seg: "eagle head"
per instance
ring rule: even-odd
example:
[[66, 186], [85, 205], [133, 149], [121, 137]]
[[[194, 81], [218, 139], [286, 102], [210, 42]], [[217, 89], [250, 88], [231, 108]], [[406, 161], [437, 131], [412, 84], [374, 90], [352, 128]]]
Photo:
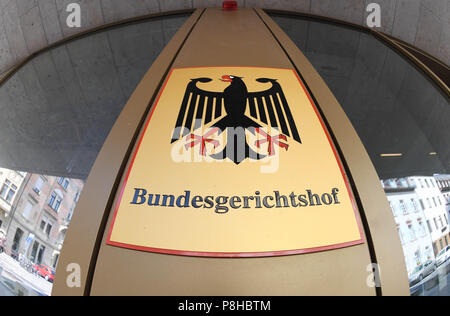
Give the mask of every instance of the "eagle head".
[[218, 79], [224, 82], [227, 82], [232, 83], [234, 79], [238, 78], [240, 79], [241, 77], [230, 75], [223, 75], [222, 78]]

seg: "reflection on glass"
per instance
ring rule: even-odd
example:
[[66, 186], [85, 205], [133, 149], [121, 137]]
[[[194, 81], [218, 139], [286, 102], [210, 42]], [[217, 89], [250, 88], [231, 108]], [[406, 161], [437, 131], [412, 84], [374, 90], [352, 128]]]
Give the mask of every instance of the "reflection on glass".
[[34, 58], [0, 86], [0, 291], [0, 295], [8, 296], [19, 295], [50, 295], [55, 272], [66, 233], [84, 184], [101, 147], [122, 109], [139, 82], [170, 39], [186, 20], [188, 15], [167, 16], [123, 26], [96, 33], [54, 48]]
[[0, 195], [0, 239], [1, 245], [0, 266], [2, 270], [0, 278], [0, 295], [14, 294], [21, 295], [50, 295], [55, 272], [64, 238], [84, 184], [83, 180], [19, 172], [12, 170], [0, 168], [0, 186], [11, 188], [13, 185], [16, 189], [12, 195]]
[[113, 124], [132, 93], [155, 59], [187, 17], [183, 15], [154, 19], [144, 22], [119, 27], [82, 38], [54, 48], [38, 56], [25, 65], [0, 87], [0, 167], [37, 173], [63, 175], [76, 178], [86, 178]]
[[393, 212], [403, 249], [410, 282], [411, 295], [450, 295], [450, 266], [449, 253], [450, 233], [449, 222], [450, 194], [450, 112], [449, 99], [418, 70], [395, 52], [370, 34], [342, 26], [291, 16], [272, 15], [272, 17], [293, 40], [321, 75], [340, 103], [359, 135], [377, 171]]
[[432, 177], [416, 176], [383, 180], [382, 184], [394, 214], [401, 240], [412, 294], [424, 293], [431, 294], [439, 294], [439, 291], [433, 291], [433, 282], [439, 283], [439, 274], [434, 272], [449, 269], [443, 262], [437, 261], [438, 254], [449, 245], [449, 230], [448, 213], [450, 205], [450, 175], [436, 175]]

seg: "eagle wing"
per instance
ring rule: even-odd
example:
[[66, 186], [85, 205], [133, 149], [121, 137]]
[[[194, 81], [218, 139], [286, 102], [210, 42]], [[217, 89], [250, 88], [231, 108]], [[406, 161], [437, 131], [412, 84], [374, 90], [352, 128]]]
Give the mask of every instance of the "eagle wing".
[[[222, 110], [223, 98], [223, 92], [214, 92], [203, 90], [197, 87], [197, 82], [205, 83], [213, 80], [209, 78], [197, 78], [195, 79], [191, 79], [187, 86], [175, 126], [171, 142], [172, 143], [187, 135], [203, 125], [207, 124], [210, 122], [223, 116]], [[206, 105], [206, 112], [204, 110]]]
[[280, 129], [283, 134], [289, 137], [291, 137], [298, 142], [301, 143], [300, 137], [288, 103], [280, 85], [275, 79], [264, 78], [260, 78], [255, 81], [262, 83], [271, 83], [272, 87], [264, 91], [254, 92], [248, 93], [248, 101], [250, 116], [255, 119], [269, 126]]

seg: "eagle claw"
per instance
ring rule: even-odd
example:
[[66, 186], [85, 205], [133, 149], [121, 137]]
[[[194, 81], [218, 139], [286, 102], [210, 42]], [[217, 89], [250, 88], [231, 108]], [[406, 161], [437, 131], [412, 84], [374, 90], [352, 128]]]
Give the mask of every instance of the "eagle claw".
[[275, 153], [275, 145], [277, 145], [282, 148], [285, 148], [287, 152], [289, 145], [285, 143], [283, 143], [279, 141], [280, 139], [286, 141], [287, 141], [287, 137], [286, 136], [282, 134], [275, 136], [271, 136], [259, 128], [256, 128], [257, 133], [258, 133], [264, 137], [266, 139], [258, 140], [255, 143], [258, 149], [263, 143], [268, 143], [268, 155], [272, 157]]

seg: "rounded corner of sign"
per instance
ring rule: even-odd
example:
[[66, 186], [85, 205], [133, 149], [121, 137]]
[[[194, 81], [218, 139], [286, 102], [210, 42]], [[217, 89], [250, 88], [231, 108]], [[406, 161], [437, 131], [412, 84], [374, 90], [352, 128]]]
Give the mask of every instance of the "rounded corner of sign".
[[252, 252], [219, 252], [197, 251], [178, 250], [147, 247], [128, 244], [118, 243], [108, 239], [105, 243], [110, 246], [151, 253], [160, 254], [180, 256], [203, 258], [220, 258], [224, 259], [229, 258], [239, 258], [243, 259], [248, 258], [264, 258], [288, 256], [307, 254], [335, 250], [360, 245], [366, 242], [364, 235], [358, 240], [333, 245], [310, 248], [287, 250], [272, 251]]

